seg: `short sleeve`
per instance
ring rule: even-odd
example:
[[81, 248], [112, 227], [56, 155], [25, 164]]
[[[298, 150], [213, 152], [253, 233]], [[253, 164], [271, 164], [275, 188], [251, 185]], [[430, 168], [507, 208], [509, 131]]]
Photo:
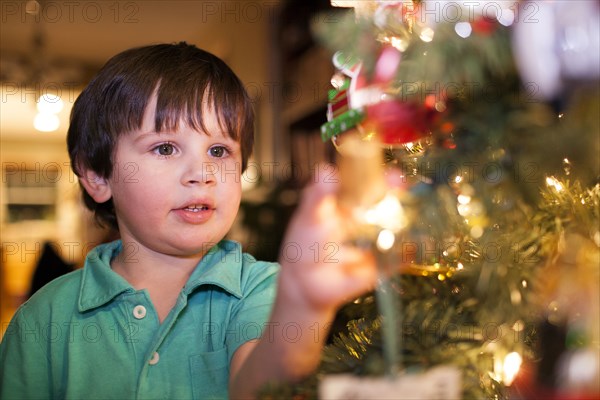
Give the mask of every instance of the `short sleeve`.
[[24, 304], [17, 312], [9, 324], [0, 344], [0, 399], [38, 399], [51, 397], [48, 360], [44, 346], [40, 324], [27, 322], [24, 317], [28, 304]]
[[275, 263], [258, 262], [251, 259], [244, 263], [242, 281], [242, 297], [233, 308], [225, 338], [226, 345], [228, 349], [229, 362], [239, 346], [249, 341], [259, 338], [270, 329], [269, 324], [269, 319], [275, 299], [277, 286], [277, 278], [279, 270], [279, 265]]

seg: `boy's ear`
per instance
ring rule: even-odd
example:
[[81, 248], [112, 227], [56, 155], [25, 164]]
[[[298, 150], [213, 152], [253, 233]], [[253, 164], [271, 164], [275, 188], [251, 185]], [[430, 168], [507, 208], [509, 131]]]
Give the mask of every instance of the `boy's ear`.
[[81, 184], [89, 195], [98, 203], [103, 203], [109, 200], [112, 196], [111, 189], [106, 178], [101, 177], [95, 172], [91, 170], [84, 170], [82, 174], [79, 179]]

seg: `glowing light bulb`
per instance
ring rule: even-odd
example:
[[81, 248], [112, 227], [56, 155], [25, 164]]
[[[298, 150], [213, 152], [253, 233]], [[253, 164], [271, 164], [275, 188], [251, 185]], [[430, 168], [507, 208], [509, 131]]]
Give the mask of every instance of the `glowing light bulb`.
[[56, 95], [47, 93], [41, 96], [40, 96], [37, 102], [37, 108], [40, 113], [47, 113], [56, 114], [60, 112], [64, 107], [64, 103], [60, 97]]
[[470, 236], [476, 239], [480, 238], [483, 235], [484, 231], [482, 227], [480, 226], [473, 226], [470, 230], [469, 232]]
[[459, 195], [458, 195], [457, 199], [460, 204], [466, 204], [470, 203], [471, 199], [471, 196], [461, 194]]
[[49, 132], [57, 130], [60, 124], [59, 118], [56, 114], [50, 113], [38, 113], [34, 118], [34, 127], [39, 131], [45, 132]]
[[408, 46], [409, 42], [406, 40], [396, 37], [392, 37], [390, 41], [391, 45], [397, 49], [402, 52], [406, 50]]
[[455, 31], [460, 37], [465, 38], [469, 37], [470, 36], [472, 32], [472, 28], [470, 23], [468, 22], [458, 22], [455, 26]]
[[421, 32], [419, 36], [422, 41], [426, 42], [430, 42], [433, 40], [434, 34], [434, 30], [428, 27], [425, 27]]
[[387, 229], [383, 229], [379, 234], [376, 242], [377, 248], [381, 251], [386, 251], [390, 249], [391, 249], [394, 244], [395, 240], [395, 236], [393, 232]]
[[404, 210], [398, 198], [391, 193], [387, 193], [382, 200], [365, 212], [365, 220], [368, 224], [378, 226], [396, 233], [406, 226], [408, 222], [404, 212]]
[[510, 386], [514, 380], [520, 369], [522, 362], [522, 358], [520, 354], [516, 352], [508, 353], [504, 359], [503, 368], [503, 382], [506, 386]]
[[563, 188], [562, 184], [555, 178], [553, 177], [546, 177], [546, 184], [549, 186], [553, 187], [555, 190], [560, 192]]
[[509, 8], [502, 8], [500, 12], [496, 17], [499, 23], [505, 26], [510, 26], [514, 23], [515, 19], [515, 15], [514, 11]]

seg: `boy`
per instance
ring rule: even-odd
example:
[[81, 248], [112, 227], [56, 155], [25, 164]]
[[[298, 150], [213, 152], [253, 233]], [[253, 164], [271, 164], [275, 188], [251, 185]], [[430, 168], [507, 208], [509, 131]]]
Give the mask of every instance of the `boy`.
[[6, 332], [0, 351], [0, 398], [251, 398], [262, 385], [273, 380], [296, 380], [316, 368], [328, 325], [339, 305], [371, 287], [375, 278], [374, 264], [366, 254], [338, 245], [345, 240], [341, 215], [335, 203], [335, 185], [323, 181], [332, 174], [318, 173], [318, 182], [306, 192], [283, 245], [295, 254], [283, 252], [279, 264], [260, 262], [241, 252], [240, 245], [224, 239], [236, 216], [241, 196], [241, 177], [253, 144], [253, 110], [242, 83], [220, 59], [184, 43], [155, 45], [128, 50], [112, 58], [75, 101], [67, 140], [71, 163], [83, 189], [84, 201], [100, 221], [118, 228], [121, 240], [95, 247], [87, 257], [83, 268], [49, 283], [18, 310]]

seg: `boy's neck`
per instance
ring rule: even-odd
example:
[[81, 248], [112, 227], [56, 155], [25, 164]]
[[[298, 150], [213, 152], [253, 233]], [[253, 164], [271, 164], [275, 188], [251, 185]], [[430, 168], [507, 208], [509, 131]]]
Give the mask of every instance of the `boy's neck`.
[[[124, 244], [123, 249], [111, 262], [111, 268], [120, 275], [122, 276], [137, 289], [140, 284], [156, 282], [183, 281], [183, 285], [192, 273], [196, 266], [202, 258], [202, 255], [191, 257], [180, 257], [152, 252], [142, 249], [138, 246], [128, 246]], [[134, 247], [136, 251], [128, 251]]]
[[122, 250], [111, 262], [111, 268], [129, 282], [135, 290], [146, 289], [157, 312], [160, 323], [164, 320], [175, 303], [177, 298], [200, 260], [202, 256], [188, 258], [171, 256], [157, 253], [138, 251], [134, 254], [126, 251], [128, 246], [124, 245]]

